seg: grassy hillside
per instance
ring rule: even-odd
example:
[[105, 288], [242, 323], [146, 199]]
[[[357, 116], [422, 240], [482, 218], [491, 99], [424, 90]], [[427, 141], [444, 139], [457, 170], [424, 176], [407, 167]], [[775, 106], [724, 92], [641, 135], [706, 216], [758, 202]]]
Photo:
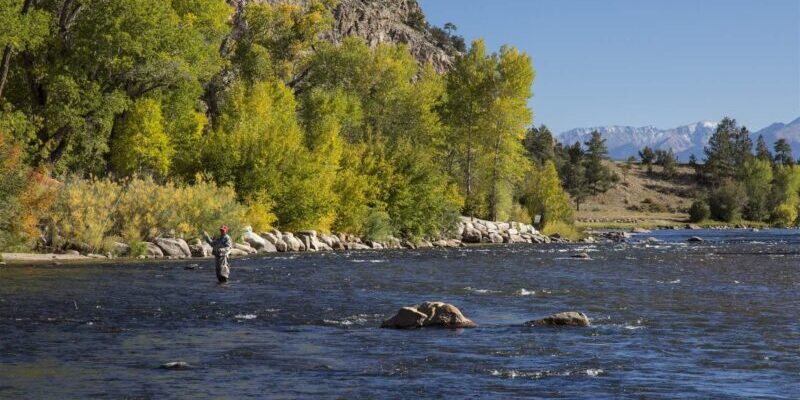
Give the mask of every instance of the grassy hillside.
[[620, 178], [619, 184], [605, 193], [588, 198], [576, 214], [576, 221], [580, 226], [593, 227], [613, 227], [636, 226], [640, 227], [683, 224], [688, 220], [687, 210], [701, 189], [693, 180], [694, 169], [685, 165], [678, 166], [676, 176], [668, 179], [663, 176], [661, 167], [655, 166], [652, 173], [648, 175], [646, 167], [635, 163], [626, 174], [624, 167], [625, 163], [620, 161], [610, 161], [610, 166]]

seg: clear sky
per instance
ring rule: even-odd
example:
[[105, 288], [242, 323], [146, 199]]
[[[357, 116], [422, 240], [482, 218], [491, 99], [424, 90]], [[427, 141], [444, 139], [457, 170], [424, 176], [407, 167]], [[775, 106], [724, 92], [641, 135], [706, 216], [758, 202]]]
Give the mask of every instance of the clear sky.
[[702, 120], [718, 120], [725, 116], [734, 117], [753, 132], [775, 122], [789, 122], [800, 116], [800, 0], [419, 0], [430, 23], [441, 26], [446, 22], [453, 22], [468, 43], [482, 36], [490, 49], [496, 50], [503, 44], [511, 44], [531, 55], [536, 73], [531, 103], [537, 124], [545, 123], [556, 133], [577, 127], [624, 125], [670, 128]]

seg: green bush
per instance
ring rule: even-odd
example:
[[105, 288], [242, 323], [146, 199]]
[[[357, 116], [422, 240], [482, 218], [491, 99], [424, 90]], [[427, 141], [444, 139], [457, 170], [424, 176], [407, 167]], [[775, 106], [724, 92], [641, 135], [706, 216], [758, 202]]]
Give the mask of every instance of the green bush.
[[364, 233], [364, 237], [366, 240], [379, 241], [384, 240], [389, 237], [392, 233], [391, 219], [387, 212], [380, 210], [376, 210], [372, 209], [369, 213], [363, 227]]
[[688, 211], [690, 220], [692, 222], [700, 222], [705, 220], [709, 218], [711, 213], [708, 205], [705, 201], [701, 200], [695, 200], [692, 204]]
[[733, 222], [741, 218], [742, 200], [744, 197], [741, 189], [736, 185], [732, 183], [727, 183], [712, 191], [708, 199], [710, 215], [715, 220], [727, 222]]

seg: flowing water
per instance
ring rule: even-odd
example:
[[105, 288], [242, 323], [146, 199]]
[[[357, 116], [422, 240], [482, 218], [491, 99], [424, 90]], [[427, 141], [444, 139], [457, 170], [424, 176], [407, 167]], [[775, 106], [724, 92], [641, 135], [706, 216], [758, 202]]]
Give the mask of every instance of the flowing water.
[[[112, 265], [0, 266], [0, 398], [382, 398], [788, 398], [800, 398], [800, 231], [769, 231], [662, 231], [649, 234], [665, 241], [661, 244], [521, 245], [411, 251], [374, 251], [266, 256], [234, 260], [230, 285], [216, 285], [212, 260]], [[425, 329], [406, 331], [379, 329], [380, 322], [401, 307], [427, 300], [451, 301], [480, 326], [472, 330]], [[568, 309], [586, 312], [593, 324], [588, 328], [523, 327], [525, 321]], [[181, 360], [192, 365], [188, 370], [160, 369], [162, 363]], [[684, 243], [691, 234], [708, 239], [699, 245]], [[575, 252], [589, 252], [591, 260], [569, 259]]]

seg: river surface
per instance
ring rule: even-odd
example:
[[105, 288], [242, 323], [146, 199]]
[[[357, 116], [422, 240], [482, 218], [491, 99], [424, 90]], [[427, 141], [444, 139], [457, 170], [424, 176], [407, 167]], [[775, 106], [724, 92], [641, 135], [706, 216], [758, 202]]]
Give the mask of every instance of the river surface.
[[[232, 283], [216, 285], [212, 260], [114, 265], [0, 266], [0, 399], [140, 398], [145, 399], [194, 398], [632, 398], [800, 398], [800, 231], [773, 230], [757, 232], [739, 231], [662, 231], [646, 234], [665, 241], [661, 244], [518, 245], [411, 251], [373, 251], [265, 256], [233, 260]], [[425, 329], [405, 331], [377, 328], [401, 306], [437, 299], [455, 304], [480, 327], [466, 330]], [[593, 322], [590, 328], [521, 327], [525, 321], [568, 310], [584, 311]], [[191, 369], [167, 370], [159, 367], [169, 361], [188, 361]], [[695, 234], [707, 239], [703, 244], [687, 244], [684, 240]], [[572, 254], [586, 251], [592, 260], [569, 259]]]

